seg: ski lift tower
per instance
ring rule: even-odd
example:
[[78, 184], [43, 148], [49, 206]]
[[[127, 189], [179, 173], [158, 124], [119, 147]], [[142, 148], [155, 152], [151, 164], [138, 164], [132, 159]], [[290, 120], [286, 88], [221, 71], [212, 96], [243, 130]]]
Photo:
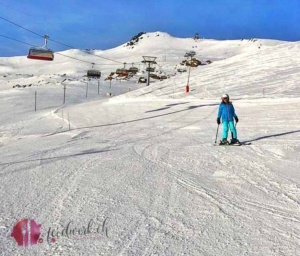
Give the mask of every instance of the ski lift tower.
[[157, 57], [147, 56], [142, 56], [144, 60], [143, 59], [142, 63], [148, 63], [148, 66], [146, 70], [148, 71], [147, 87], [148, 85], [149, 87], [150, 81], [150, 71], [153, 70], [155, 70], [149, 66], [151, 66], [151, 64], [157, 64], [155, 60], [156, 60]]

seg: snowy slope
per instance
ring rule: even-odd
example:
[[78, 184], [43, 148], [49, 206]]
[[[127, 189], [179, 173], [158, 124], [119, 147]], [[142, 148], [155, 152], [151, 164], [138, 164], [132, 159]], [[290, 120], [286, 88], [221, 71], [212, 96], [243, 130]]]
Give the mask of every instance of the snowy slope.
[[[141, 61], [141, 55], [156, 55], [162, 68], [171, 75], [168, 80], [154, 82], [148, 87], [135, 81], [113, 81], [112, 86], [102, 79], [98, 96], [96, 80], [90, 83], [87, 99], [83, 77], [89, 65], [57, 56], [53, 63], [32, 62], [21, 57], [0, 58], [0, 102], [1, 106], [0, 125], [0, 252], [4, 255], [274, 255], [298, 255], [300, 243], [300, 195], [299, 155], [300, 149], [299, 82], [299, 43], [259, 40], [255, 42], [247, 40], [221, 41], [202, 39], [196, 42], [192, 39], [174, 38], [162, 32], [146, 34], [132, 50], [125, 45], [97, 53], [106, 57], [128, 62]], [[213, 147], [217, 126], [215, 121], [220, 95], [227, 91], [232, 97], [240, 121], [237, 126], [239, 139], [252, 144], [239, 147]], [[10, 235], [14, 225], [23, 218], [33, 219], [42, 226], [41, 235], [43, 242], [26, 248], [19, 246]], [[213, 64], [192, 68], [190, 81], [191, 93], [184, 93], [188, 73], [176, 74], [173, 67], [183, 60], [184, 52], [195, 49], [198, 58], [213, 59]], [[72, 220], [71, 229], [86, 227], [91, 219], [100, 226], [99, 232], [91, 234], [59, 235], [56, 231], [62, 231]], [[68, 50], [65, 54], [92, 61], [94, 57], [84, 55], [76, 50]], [[62, 104], [62, 86], [61, 81], [68, 77], [66, 104]], [[33, 83], [30, 88], [11, 88], [16, 83], [24, 84]], [[38, 110], [34, 111], [34, 91], [38, 91]], [[112, 67], [103, 65], [100, 70], [109, 75]], [[107, 98], [108, 91], [119, 97]], [[49, 244], [47, 238], [49, 229], [56, 232], [50, 233]]]

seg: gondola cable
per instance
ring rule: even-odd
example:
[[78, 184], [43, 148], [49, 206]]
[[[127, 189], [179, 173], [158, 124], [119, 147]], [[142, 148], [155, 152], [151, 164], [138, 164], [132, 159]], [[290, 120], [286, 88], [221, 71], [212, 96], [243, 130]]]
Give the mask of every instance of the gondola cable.
[[[0, 34], [0, 36], [14, 41], [27, 45], [33, 47], [37, 47], [33, 45], [19, 40], [17, 39], [16, 39], [3, 35]], [[68, 58], [75, 59], [75, 60], [91, 64], [92, 63], [84, 60], [83, 60], [73, 57], [63, 54], [55, 52], [55, 54], [63, 56]]]
[[[24, 27], [14, 22], [0, 16], [0, 20], [1, 19], [14, 25], [23, 29], [40, 37], [44, 38], [44, 35], [42, 35]], [[104, 59], [114, 62], [122, 64], [124, 63], [119, 61], [114, 60], [104, 57], [102, 57], [80, 49], [78, 49], [78, 50], [87, 54], [88, 54]], [[67, 47], [72, 49], [76, 49], [76, 47], [71, 46], [57, 41], [52, 39], [48, 38], [48, 40]]]
[[[36, 46], [19, 40], [17, 39], [16, 39], [3, 35], [0, 34], [0, 36], [10, 40], [18, 42], [32, 47], [36, 47]], [[60, 53], [56, 52], [54, 54], [60, 55], [65, 57], [73, 59], [79, 61], [84, 62], [89, 64], [93, 64], [91, 62], [83, 60], [73, 57]], [[96, 63], [93, 65], [109, 66], [107, 65], [111, 66], [120, 65], [118, 64], [96, 64]]]

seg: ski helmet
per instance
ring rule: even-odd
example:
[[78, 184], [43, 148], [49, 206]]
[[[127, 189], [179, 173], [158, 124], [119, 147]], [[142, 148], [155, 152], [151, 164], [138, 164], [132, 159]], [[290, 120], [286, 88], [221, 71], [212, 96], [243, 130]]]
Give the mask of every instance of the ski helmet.
[[221, 98], [222, 98], [223, 101], [224, 98], [228, 98], [229, 101], [229, 95], [227, 94], [223, 94]]

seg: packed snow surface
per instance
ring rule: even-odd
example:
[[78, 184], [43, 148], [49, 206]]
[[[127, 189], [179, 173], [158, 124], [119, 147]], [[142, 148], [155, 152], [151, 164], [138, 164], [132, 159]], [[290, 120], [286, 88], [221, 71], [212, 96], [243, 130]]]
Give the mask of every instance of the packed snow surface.
[[[298, 255], [300, 246], [300, 112], [300, 43], [257, 39], [224, 41], [172, 37], [164, 32], [146, 33], [132, 48], [125, 44], [113, 49], [94, 52], [100, 56], [136, 65], [141, 71], [129, 80], [104, 80], [112, 71], [124, 65], [114, 66], [107, 60], [87, 55], [77, 50], [68, 50], [62, 54], [94, 62], [104, 62], [101, 66], [102, 79], [89, 81], [83, 76], [91, 66], [56, 54], [54, 62], [29, 61], [25, 56], [0, 59], [0, 255], [235, 255]], [[229, 93], [240, 120], [237, 124], [238, 138], [247, 145], [238, 146], [214, 146], [217, 130], [216, 117], [221, 93]], [[38, 243], [27, 247], [19, 246], [11, 235], [14, 226], [22, 219], [30, 219], [41, 225]], [[152, 79], [149, 86], [137, 83], [138, 77], [146, 75], [142, 56], [157, 56], [157, 74], [165, 74], [169, 78], [162, 81]], [[190, 69], [189, 93], [185, 92], [189, 72], [177, 73], [185, 51], [196, 51], [196, 58], [204, 62], [211, 59], [211, 64]], [[21, 236], [24, 245], [34, 229], [27, 226]], [[218, 133], [218, 141], [222, 131], [220, 126]]]

